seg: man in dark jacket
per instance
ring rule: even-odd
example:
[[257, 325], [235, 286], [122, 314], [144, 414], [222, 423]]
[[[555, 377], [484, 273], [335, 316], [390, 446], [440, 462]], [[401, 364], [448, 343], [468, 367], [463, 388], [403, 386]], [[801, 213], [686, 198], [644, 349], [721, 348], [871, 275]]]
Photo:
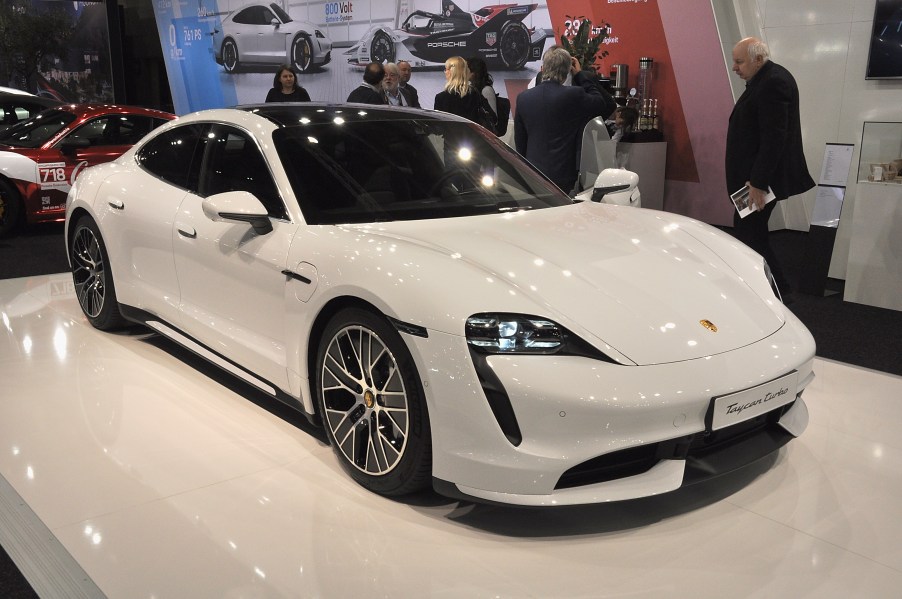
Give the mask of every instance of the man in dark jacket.
[[347, 102], [363, 103], [368, 104], [386, 104], [387, 102], [382, 86], [382, 81], [384, 77], [385, 73], [382, 63], [376, 62], [370, 62], [365, 69], [362, 84], [351, 92], [347, 98]]
[[[798, 86], [787, 69], [769, 60], [769, 51], [765, 43], [755, 38], [746, 38], [737, 43], [733, 50], [733, 71], [746, 82], [746, 90], [738, 100], [730, 117], [727, 136], [725, 161], [728, 190], [732, 194], [748, 184], [750, 201], [757, 209], [743, 219], [734, 213], [734, 235], [761, 254], [767, 261], [782, 292], [788, 300], [790, 289], [769, 243], [768, 221], [777, 201], [802, 193], [812, 188], [815, 184], [809, 173], [803, 150], [801, 130]], [[765, 199], [769, 189], [773, 191], [776, 199], [766, 204]]]
[[[606, 118], [614, 111], [616, 104], [611, 96], [601, 88], [589, 73], [581, 71], [579, 61], [562, 48], [556, 46], [545, 53], [542, 68], [542, 83], [519, 94], [516, 101], [515, 122], [515, 149], [567, 193], [571, 192], [578, 178], [579, 155], [584, 127], [592, 118], [600, 116]], [[571, 72], [573, 76], [572, 86], [562, 85]]]
[[399, 60], [397, 64], [400, 72], [400, 87], [402, 91], [407, 99], [410, 106], [417, 108], [421, 108], [418, 98], [418, 92], [415, 87], [409, 84], [411, 76], [411, 66], [409, 62], [405, 60]]

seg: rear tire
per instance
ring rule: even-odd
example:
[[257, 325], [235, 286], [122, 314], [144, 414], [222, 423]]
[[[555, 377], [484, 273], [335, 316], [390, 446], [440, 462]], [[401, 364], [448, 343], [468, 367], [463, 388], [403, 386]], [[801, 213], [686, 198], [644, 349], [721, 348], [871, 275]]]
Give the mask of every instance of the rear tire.
[[22, 217], [23, 208], [22, 199], [18, 191], [12, 184], [5, 180], [0, 179], [0, 238], [9, 233], [18, 225], [19, 221]]
[[91, 217], [83, 216], [77, 221], [73, 231], [69, 247], [69, 253], [76, 296], [83, 312], [92, 326], [100, 330], [111, 330], [123, 327], [127, 324], [120, 312], [106, 249], [97, 225]]
[[319, 344], [313, 376], [319, 413], [331, 445], [344, 470], [357, 482], [372, 492], [387, 496], [397, 496], [421, 490], [431, 482], [431, 432], [423, 388], [411, 356], [399, 333], [382, 317], [359, 308], [346, 308], [334, 315], [327, 324]]
[[221, 51], [223, 67], [227, 73], [233, 73], [237, 71], [239, 67], [239, 56], [236, 43], [232, 39], [228, 39], [223, 42]]
[[312, 43], [308, 35], [303, 34], [299, 34], [292, 43], [290, 56], [292, 64], [297, 71], [303, 73], [309, 72], [313, 67], [313, 50]]

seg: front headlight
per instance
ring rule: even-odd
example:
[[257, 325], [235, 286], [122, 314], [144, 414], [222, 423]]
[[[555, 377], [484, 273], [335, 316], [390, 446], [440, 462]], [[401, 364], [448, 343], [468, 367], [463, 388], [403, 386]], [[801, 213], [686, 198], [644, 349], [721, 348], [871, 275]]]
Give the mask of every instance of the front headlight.
[[545, 318], [529, 315], [506, 313], [479, 313], [467, 318], [465, 330], [466, 339], [471, 351], [480, 354], [520, 354], [549, 355], [554, 354], [582, 356], [617, 364], [617, 362], [562, 326]]
[[774, 293], [778, 299], [782, 302], [782, 297], [779, 289], [775, 279], [769, 266], [764, 259], [764, 271], [768, 281]]
[[545, 319], [530, 316], [513, 314], [478, 314], [466, 319], [466, 335], [468, 343], [475, 349], [488, 353], [518, 353], [551, 354], [556, 353], [561, 347], [563, 343], [562, 329], [555, 323]]

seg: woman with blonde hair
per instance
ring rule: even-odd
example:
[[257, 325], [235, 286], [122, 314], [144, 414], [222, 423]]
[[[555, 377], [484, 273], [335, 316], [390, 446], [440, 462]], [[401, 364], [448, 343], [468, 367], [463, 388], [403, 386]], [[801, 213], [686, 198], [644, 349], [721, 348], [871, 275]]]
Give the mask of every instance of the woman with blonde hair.
[[435, 96], [434, 109], [461, 116], [475, 122], [480, 123], [480, 116], [479, 112], [483, 97], [470, 83], [470, 73], [466, 62], [461, 56], [454, 56], [445, 61], [446, 84], [444, 90]]

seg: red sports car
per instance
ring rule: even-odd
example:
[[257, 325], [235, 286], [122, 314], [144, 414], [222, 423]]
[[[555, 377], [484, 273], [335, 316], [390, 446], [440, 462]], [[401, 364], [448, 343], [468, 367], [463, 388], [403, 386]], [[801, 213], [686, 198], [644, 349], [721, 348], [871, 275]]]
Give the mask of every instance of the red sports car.
[[136, 107], [99, 104], [63, 105], [50, 109], [0, 132], [0, 237], [12, 230], [23, 217], [30, 223], [63, 220], [67, 194], [76, 177], [85, 167], [113, 160], [122, 154], [147, 133], [167, 121], [174, 119], [175, 115], [160, 111]]

